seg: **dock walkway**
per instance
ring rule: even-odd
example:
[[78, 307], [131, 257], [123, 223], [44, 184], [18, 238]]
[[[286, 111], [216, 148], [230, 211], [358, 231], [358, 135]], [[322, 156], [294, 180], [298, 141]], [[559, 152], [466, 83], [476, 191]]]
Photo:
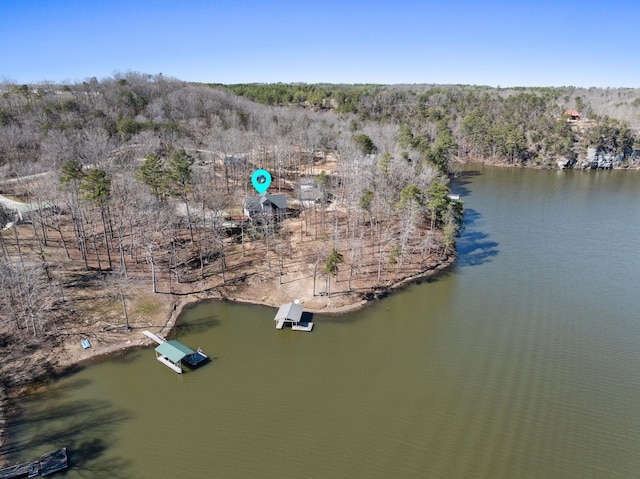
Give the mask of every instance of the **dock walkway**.
[[149, 331], [146, 330], [142, 332], [148, 337], [153, 340], [159, 344], [166, 342], [167, 341], [163, 338]]
[[6, 468], [0, 470], [0, 479], [11, 479], [25, 476], [29, 478], [40, 476], [46, 476], [55, 472], [63, 470], [68, 467], [67, 449], [64, 447], [62, 448], [42, 455], [38, 461], [27, 463], [19, 464]]

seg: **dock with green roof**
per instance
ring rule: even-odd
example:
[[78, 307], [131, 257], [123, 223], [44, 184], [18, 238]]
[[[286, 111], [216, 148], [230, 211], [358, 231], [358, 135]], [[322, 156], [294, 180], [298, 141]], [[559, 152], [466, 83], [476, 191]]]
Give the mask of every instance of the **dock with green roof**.
[[167, 340], [148, 331], [144, 331], [145, 335], [160, 344], [155, 349], [157, 360], [179, 374], [183, 373], [182, 364], [183, 361], [191, 366], [197, 366], [209, 358], [199, 348], [195, 351], [176, 340]]

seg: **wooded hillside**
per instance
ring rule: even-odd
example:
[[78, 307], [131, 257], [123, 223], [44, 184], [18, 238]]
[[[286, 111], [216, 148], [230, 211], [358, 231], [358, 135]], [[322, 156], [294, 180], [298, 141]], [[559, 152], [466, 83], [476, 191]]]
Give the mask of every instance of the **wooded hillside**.
[[402, 147], [415, 149], [425, 159], [446, 169], [451, 159], [539, 167], [557, 167], [559, 161], [565, 166], [598, 168], [597, 156], [610, 159], [613, 167], [637, 167], [639, 163], [640, 89], [587, 89], [570, 87], [552, 88], [516, 88], [506, 89], [458, 85], [401, 85], [393, 86], [371, 85], [252, 85], [230, 85], [237, 94], [271, 105], [295, 105], [299, 107], [355, 113], [360, 121], [399, 125], [399, 142]]
[[[371, 297], [406, 278], [421, 276], [455, 254], [455, 240], [462, 213], [462, 203], [449, 199], [448, 168], [426, 156], [414, 145], [403, 142], [399, 123], [366, 118], [355, 113], [262, 105], [236, 95], [226, 87], [191, 84], [158, 76], [130, 73], [99, 81], [93, 79], [76, 85], [6, 86], [0, 98], [0, 213], [0, 309], [0, 341], [9, 351], [26, 341], [76, 339], [90, 331], [94, 334], [125, 330], [148, 312], [149, 296], [198, 294], [245, 299], [274, 304], [300, 298], [313, 308], [350, 304]], [[251, 185], [251, 173], [258, 168], [267, 169], [274, 178], [267, 196], [258, 197]], [[360, 103], [360, 86], [344, 90]]]
[[[302, 297], [313, 308], [350, 304], [437, 267], [455, 252], [455, 240], [462, 215], [462, 203], [451, 200], [448, 182], [457, 162], [470, 160], [537, 167], [628, 167], [637, 165], [640, 91], [562, 88], [504, 89], [471, 86], [295, 85], [201, 85], [136, 72], [102, 80], [92, 79], [72, 85], [2, 85], [0, 99], [0, 247], [0, 342], [7, 351], [23, 351], [23, 342], [76, 339], [80, 333], [121, 331], [154, 314], [153, 297], [198, 294], [254, 300], [271, 304]], [[251, 173], [259, 167], [270, 171], [273, 179], [268, 196], [258, 197], [251, 186]]]

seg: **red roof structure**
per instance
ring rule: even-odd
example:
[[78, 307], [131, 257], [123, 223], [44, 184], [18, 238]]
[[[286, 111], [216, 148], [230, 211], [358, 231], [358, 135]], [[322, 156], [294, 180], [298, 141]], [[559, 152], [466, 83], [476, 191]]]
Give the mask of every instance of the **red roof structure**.
[[580, 118], [580, 113], [576, 110], [566, 110], [564, 114], [570, 118], [572, 120], [579, 120]]

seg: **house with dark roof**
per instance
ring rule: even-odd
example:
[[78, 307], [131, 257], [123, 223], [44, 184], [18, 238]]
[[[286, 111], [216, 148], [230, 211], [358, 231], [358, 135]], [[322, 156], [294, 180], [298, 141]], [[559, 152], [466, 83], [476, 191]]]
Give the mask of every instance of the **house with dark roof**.
[[275, 194], [263, 193], [265, 194], [245, 198], [243, 208], [245, 216], [251, 218], [271, 216], [279, 218], [283, 216], [287, 213], [288, 206], [285, 194]]

